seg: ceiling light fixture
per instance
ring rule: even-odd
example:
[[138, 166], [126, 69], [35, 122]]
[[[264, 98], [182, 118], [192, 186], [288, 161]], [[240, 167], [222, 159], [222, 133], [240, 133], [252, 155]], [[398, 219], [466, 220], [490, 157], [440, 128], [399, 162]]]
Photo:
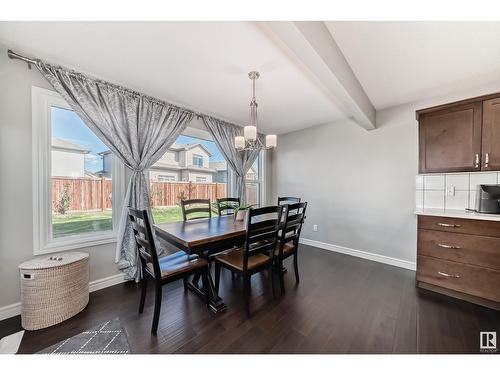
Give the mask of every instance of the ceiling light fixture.
[[266, 135], [265, 141], [265, 145], [263, 145], [258, 136], [257, 127], [257, 109], [258, 105], [255, 96], [255, 89], [256, 81], [260, 76], [259, 72], [255, 71], [252, 71], [247, 74], [252, 81], [253, 87], [253, 94], [250, 106], [250, 125], [244, 127], [244, 136], [236, 136], [234, 140], [235, 147], [240, 151], [258, 150], [275, 148], [277, 145], [277, 135]]

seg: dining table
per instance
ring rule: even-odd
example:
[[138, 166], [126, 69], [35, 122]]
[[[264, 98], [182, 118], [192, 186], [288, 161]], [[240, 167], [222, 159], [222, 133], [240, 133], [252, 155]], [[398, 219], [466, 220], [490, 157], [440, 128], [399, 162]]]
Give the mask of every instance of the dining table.
[[[179, 221], [153, 225], [156, 235], [173, 246], [182, 250], [189, 254], [197, 254], [201, 257], [208, 259], [214, 254], [242, 245], [245, 241], [246, 229], [245, 221], [234, 220], [234, 215], [228, 215], [226, 216], [217, 216], [187, 221]], [[209, 307], [215, 314], [226, 310], [226, 306], [216, 291], [211, 273], [209, 273], [208, 281]], [[199, 285], [200, 276], [195, 276], [192, 281], [188, 282], [188, 286], [189, 290], [205, 298], [205, 294], [203, 290]]]

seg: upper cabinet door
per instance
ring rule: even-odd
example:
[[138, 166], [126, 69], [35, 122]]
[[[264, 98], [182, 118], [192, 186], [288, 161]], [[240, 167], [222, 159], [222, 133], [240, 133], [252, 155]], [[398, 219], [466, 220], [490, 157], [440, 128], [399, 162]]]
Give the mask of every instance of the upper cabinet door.
[[483, 116], [482, 139], [482, 170], [500, 170], [500, 98], [483, 101]]
[[422, 113], [419, 118], [419, 173], [443, 172], [476, 171], [481, 170], [481, 133], [482, 111], [482, 101], [467, 104], [463, 104], [432, 112]]

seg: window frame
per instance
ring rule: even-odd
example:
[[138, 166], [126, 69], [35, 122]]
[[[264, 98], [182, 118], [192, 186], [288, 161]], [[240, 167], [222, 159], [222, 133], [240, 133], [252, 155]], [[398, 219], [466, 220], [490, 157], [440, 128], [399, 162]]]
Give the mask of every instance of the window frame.
[[[194, 154], [193, 152], [192, 156], [192, 160], [193, 166], [200, 168], [203, 168], [204, 166], [204, 156], [199, 154]], [[201, 160], [201, 165], [196, 164], [195, 162], [195, 158], [199, 158], [197, 159]]]
[[51, 118], [50, 107], [53, 106], [74, 111], [61, 96], [54, 91], [32, 86], [32, 156], [33, 216], [33, 249], [34, 255], [48, 254], [50, 253], [94, 246], [116, 242], [124, 200], [125, 184], [125, 166], [115, 157], [113, 158], [112, 189], [113, 198], [112, 219], [113, 230], [56, 238], [52, 238], [52, 227], [51, 174]]
[[244, 185], [246, 190], [247, 184], [257, 184], [257, 193], [258, 199], [257, 206], [262, 207], [266, 204], [265, 200], [266, 194], [265, 187], [265, 175], [266, 151], [262, 149], [259, 153], [257, 161], [257, 180], [247, 180], [245, 175]]

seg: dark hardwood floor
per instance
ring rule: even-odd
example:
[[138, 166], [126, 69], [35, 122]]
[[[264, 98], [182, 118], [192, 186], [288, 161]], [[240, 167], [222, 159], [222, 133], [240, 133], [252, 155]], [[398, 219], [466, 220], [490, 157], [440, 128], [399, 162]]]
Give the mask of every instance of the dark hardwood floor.
[[[25, 333], [19, 353], [33, 353], [92, 327], [108, 319], [119, 317], [127, 335], [133, 353], [479, 353], [479, 331], [500, 331], [500, 312], [425, 291], [415, 289], [415, 272], [306, 246], [301, 246], [299, 263], [301, 272], [301, 283], [296, 287], [292, 271], [285, 275], [286, 294], [280, 298], [277, 281], [276, 298], [272, 299], [267, 275], [256, 275], [252, 281], [251, 319], [246, 318], [241, 297], [242, 285], [240, 278], [232, 282], [230, 273], [223, 271], [221, 279], [221, 294], [228, 306], [227, 312], [215, 315], [208, 311], [200, 299], [191, 293], [185, 293], [181, 281], [165, 287], [158, 334], [155, 338], [150, 333], [154, 295], [150, 289], [143, 315], [138, 314], [139, 287], [130, 282], [92, 293], [88, 307], [81, 313], [65, 322], [46, 329]], [[20, 318], [16, 317], [0, 322], [0, 337], [20, 330]]]

